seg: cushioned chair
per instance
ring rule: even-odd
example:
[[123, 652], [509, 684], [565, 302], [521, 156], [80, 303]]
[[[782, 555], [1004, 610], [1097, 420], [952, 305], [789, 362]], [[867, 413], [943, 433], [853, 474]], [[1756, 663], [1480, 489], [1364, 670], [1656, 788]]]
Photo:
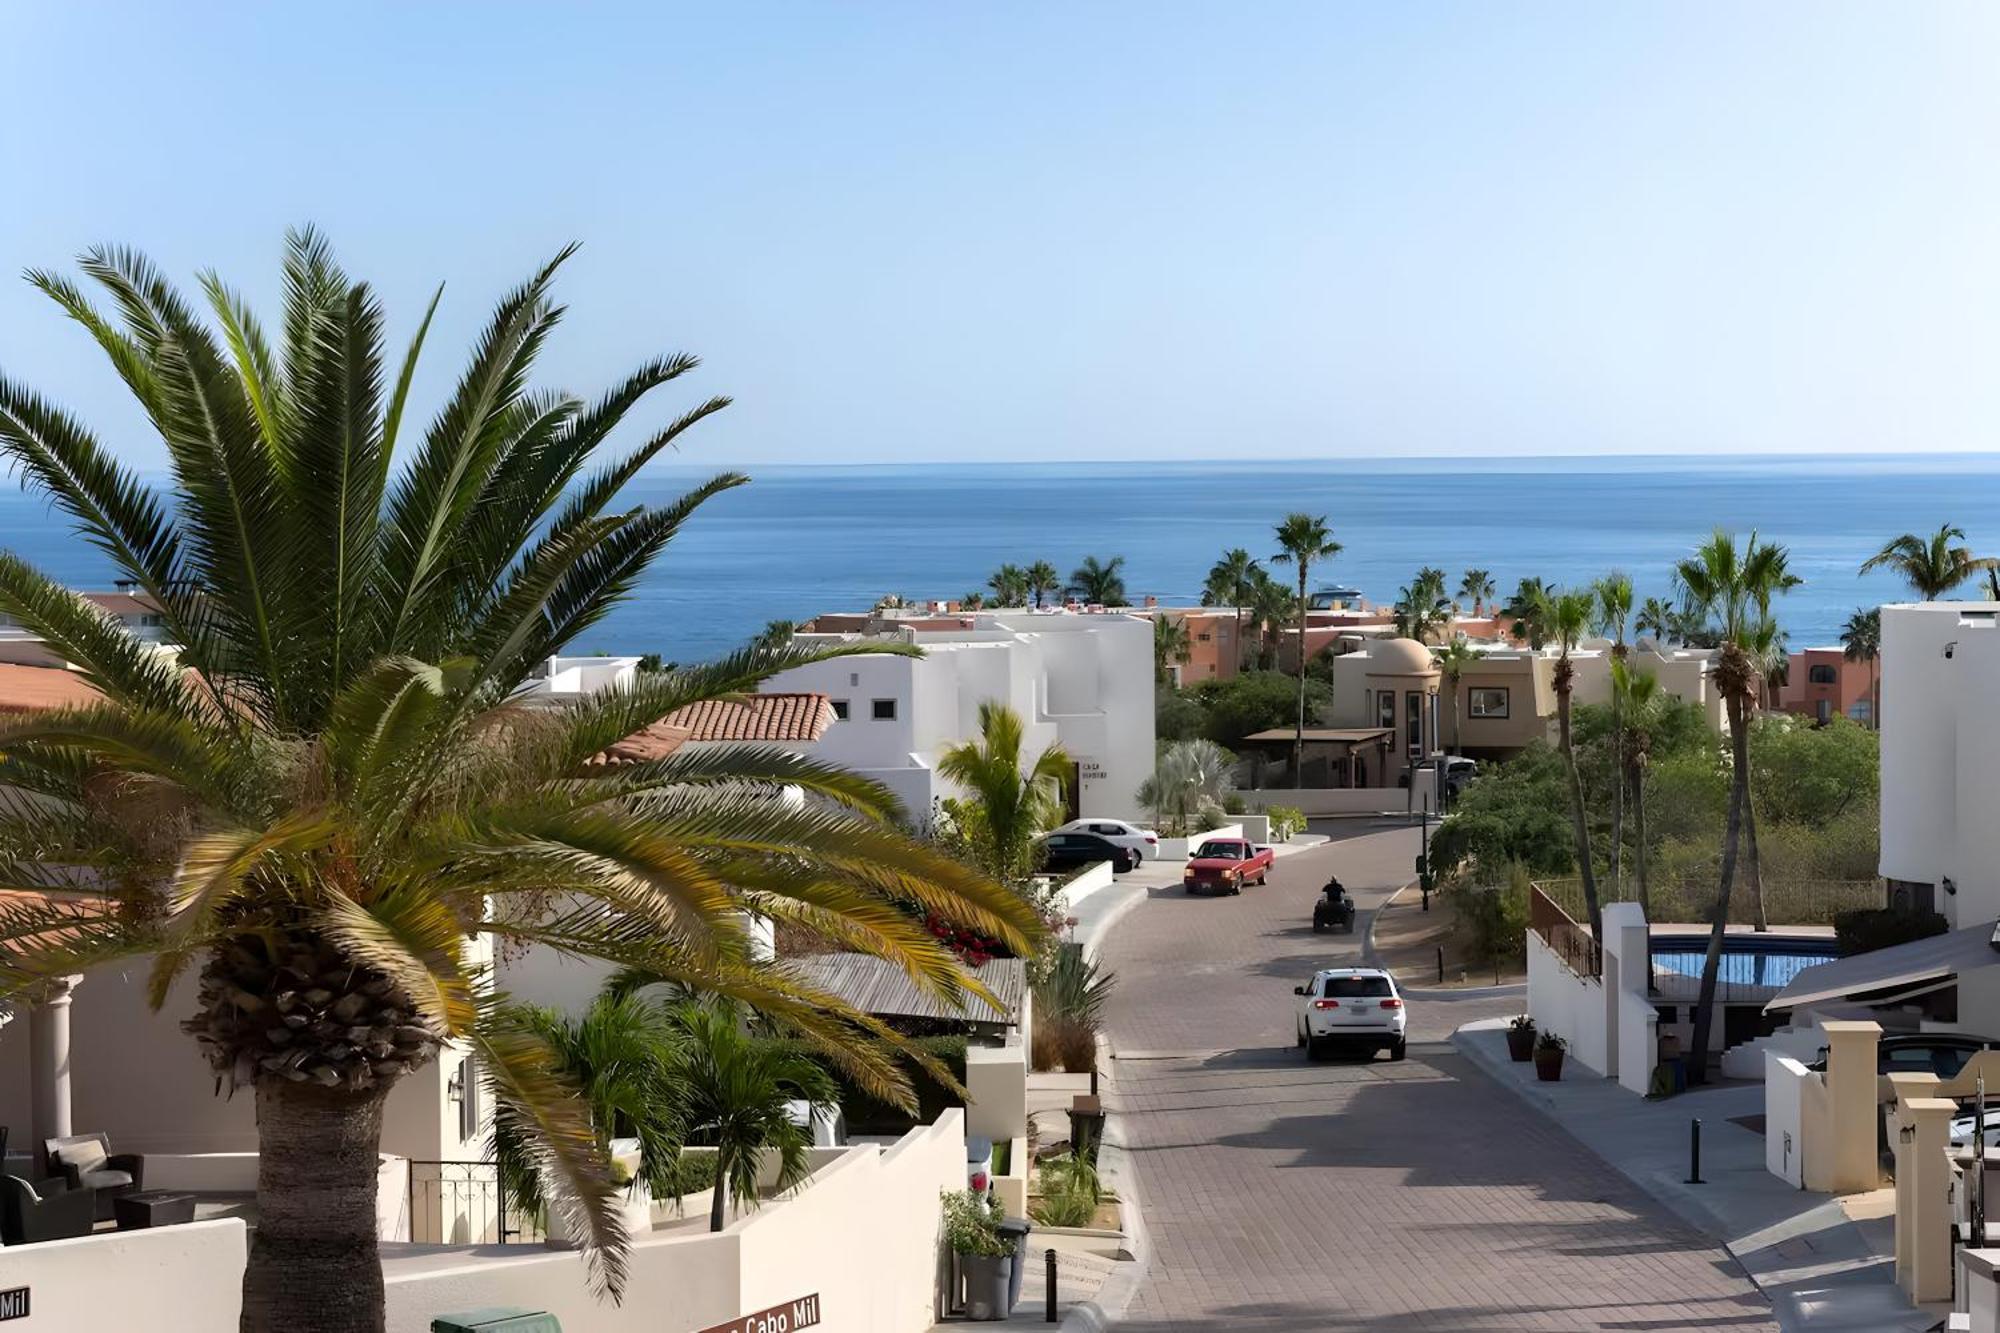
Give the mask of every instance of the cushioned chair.
[[97, 1133], [46, 1140], [45, 1149], [51, 1171], [60, 1173], [72, 1191], [88, 1189], [95, 1193], [98, 1220], [109, 1220], [114, 1216], [113, 1201], [118, 1196], [138, 1192], [144, 1188], [144, 1158], [139, 1154], [110, 1154], [107, 1134]]
[[96, 1213], [91, 1189], [72, 1190], [64, 1180], [52, 1179], [33, 1184], [15, 1176], [0, 1176], [0, 1244], [16, 1245], [88, 1235], [93, 1229]]

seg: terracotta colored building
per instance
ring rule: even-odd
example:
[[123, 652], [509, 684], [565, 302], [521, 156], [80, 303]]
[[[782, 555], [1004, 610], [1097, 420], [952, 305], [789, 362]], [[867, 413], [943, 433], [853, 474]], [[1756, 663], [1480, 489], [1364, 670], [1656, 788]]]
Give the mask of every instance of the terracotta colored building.
[[1789, 654], [1787, 679], [1777, 692], [1777, 708], [1824, 723], [1837, 713], [1865, 725], [1874, 725], [1877, 672], [1881, 664], [1848, 660], [1839, 647], [1813, 647]]

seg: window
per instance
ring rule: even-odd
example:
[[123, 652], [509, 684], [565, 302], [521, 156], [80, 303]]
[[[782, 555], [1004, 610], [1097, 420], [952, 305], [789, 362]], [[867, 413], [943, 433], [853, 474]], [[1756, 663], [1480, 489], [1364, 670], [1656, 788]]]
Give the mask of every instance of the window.
[[1815, 721], [1821, 725], [1829, 724], [1832, 713], [1832, 700], [1823, 698], [1815, 701]]
[[1332, 998], [1387, 998], [1393, 994], [1387, 977], [1375, 976], [1342, 976], [1325, 978], [1322, 995]]
[[479, 1136], [481, 1125], [481, 1112], [478, 1080], [473, 1058], [468, 1056], [461, 1063], [447, 1085], [447, 1098], [458, 1102], [458, 1128], [460, 1141], [473, 1140]]
[[1848, 710], [1848, 716], [1853, 720], [1859, 722], [1868, 722], [1872, 717], [1872, 704], [1870, 700], [1862, 699], [1851, 704]]
[[1384, 690], [1377, 693], [1378, 726], [1393, 729], [1395, 725], [1395, 700], [1393, 692]]
[[1202, 632], [1197, 637], [1198, 642], [1206, 643], [1212, 641], [1212, 635], [1207, 632]]
[[1808, 683], [1819, 685], [1831, 685], [1837, 683], [1838, 675], [1836, 668], [1828, 664], [1819, 664], [1808, 667]]
[[1510, 693], [1507, 687], [1476, 687], [1468, 690], [1468, 712], [1471, 717], [1480, 718], [1507, 719], [1510, 714]]
[[871, 716], [873, 720], [895, 720], [897, 715], [896, 699], [874, 699], [872, 703]]
[[831, 701], [834, 714], [837, 720], [848, 721], [850, 714], [850, 705], [847, 699], [836, 699]]
[[1416, 691], [1409, 691], [1405, 697], [1407, 742], [1409, 753], [1413, 755], [1421, 754], [1423, 749], [1422, 726], [1422, 708], [1423, 694]]

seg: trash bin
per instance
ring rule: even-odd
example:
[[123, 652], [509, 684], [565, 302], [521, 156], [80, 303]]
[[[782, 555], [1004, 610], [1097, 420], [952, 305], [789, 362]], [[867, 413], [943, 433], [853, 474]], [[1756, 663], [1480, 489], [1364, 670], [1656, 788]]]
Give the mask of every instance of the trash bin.
[[998, 1224], [997, 1229], [1000, 1235], [1014, 1241], [1014, 1260], [1009, 1285], [1009, 1312], [1019, 1304], [1025, 1275], [1029, 1264], [1028, 1238], [1033, 1226], [1027, 1218], [1007, 1217]]
[[554, 1316], [545, 1312], [533, 1312], [519, 1309], [487, 1308], [467, 1312], [434, 1316], [431, 1325], [431, 1333], [561, 1333], [560, 1324]]

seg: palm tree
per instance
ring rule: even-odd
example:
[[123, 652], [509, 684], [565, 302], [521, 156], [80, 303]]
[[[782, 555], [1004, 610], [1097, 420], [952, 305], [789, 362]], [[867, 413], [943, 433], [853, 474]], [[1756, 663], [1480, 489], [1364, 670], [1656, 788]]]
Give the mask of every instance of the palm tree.
[[1190, 637], [1184, 620], [1177, 620], [1163, 613], [1153, 617], [1156, 684], [1164, 685], [1171, 680], [1170, 665], [1187, 663], [1190, 651]]
[[1676, 639], [1680, 621], [1680, 613], [1671, 603], [1658, 597], [1647, 597], [1639, 607], [1633, 622], [1633, 632], [1643, 635], [1650, 634], [1658, 645], [1667, 645]]
[[[1752, 626], [1743, 646], [1757, 684], [1759, 698], [1767, 696], [1771, 682], [1781, 679], [1787, 670], [1787, 635], [1768, 615], [1759, 618]], [[1755, 788], [1746, 782], [1746, 801], [1743, 816], [1745, 880], [1750, 893], [1755, 927], [1758, 931], [1769, 930], [1761, 875], [1761, 867], [1756, 818]]]
[[961, 608], [966, 611], [977, 611], [984, 607], [985, 594], [977, 589], [963, 594], [960, 600]]
[[1102, 563], [1096, 556], [1086, 556], [1080, 566], [1071, 573], [1068, 592], [1086, 603], [1104, 606], [1122, 606], [1127, 604], [1127, 596], [1120, 572], [1124, 562], [1124, 556], [1116, 556]]
[[1281, 629], [1299, 616], [1298, 608], [1302, 605], [1287, 586], [1260, 570], [1252, 589], [1250, 606], [1252, 621], [1262, 627], [1259, 655], [1260, 663], [1264, 669], [1272, 669], [1277, 663]]
[[[846, 655], [862, 645], [753, 646], [704, 666], [644, 674], [627, 689], [535, 708], [514, 699], [545, 663], [619, 603], [703, 501], [746, 480], [726, 473], [658, 509], [619, 503], [623, 484], [726, 399], [703, 402], [591, 475], [584, 469], [636, 402], [696, 366], [688, 355], [654, 359], [594, 402], [528, 389], [536, 356], [562, 316], [547, 294], [565, 251], [502, 301], [443, 405], [397, 467], [405, 408], [429, 316], [385, 385], [382, 310], [370, 288], [346, 277], [317, 233], [288, 237], [283, 325], [274, 341], [219, 278], [202, 281], [220, 335], [143, 257], [121, 248], [90, 251], [82, 270], [112, 294], [115, 324], [62, 276], [30, 275], [99, 342], [166, 445], [172, 500], [149, 490], [77, 420], [12, 380], [0, 380], [0, 448], [155, 605], [178, 654], [166, 658], [17, 557], [0, 554], [0, 609], [49, 643], [103, 696], [101, 702], [0, 722], [5, 784], [35, 797], [0, 812], [0, 885], [36, 891], [0, 909], [0, 1000], [119, 958], [153, 956], [148, 999], [158, 1009], [191, 966], [200, 980], [187, 1022], [222, 1085], [255, 1092], [259, 1146], [258, 1215], [244, 1280], [242, 1327], [251, 1333], [380, 1330], [385, 1315], [374, 1206], [384, 1102], [393, 1084], [452, 1042], [472, 1047], [499, 1103], [533, 1134], [568, 1231], [587, 1237], [602, 1285], [621, 1286], [625, 1251], [597, 1133], [545, 1042], [493, 1004], [468, 937], [601, 958], [751, 1000], [908, 1105], [914, 1101], [897, 1065], [853, 1040], [874, 1023], [822, 993], [750, 965], [742, 912], [808, 922], [904, 964], [940, 997], [958, 994], [962, 974], [949, 950], [892, 906], [917, 897], [971, 928], [1030, 947], [1041, 926], [1017, 893], [897, 831], [898, 803], [875, 782], [770, 748], [736, 747], [605, 769], [593, 758], [678, 707], [743, 693], [778, 671]], [[755, 793], [786, 784], [824, 799], [790, 811]]]
[[1450, 695], [1452, 711], [1452, 740], [1454, 753], [1462, 753], [1460, 705], [1460, 687], [1464, 674], [1479, 663], [1482, 655], [1461, 635], [1457, 635], [1446, 645], [1434, 651], [1434, 658], [1440, 670], [1444, 686]]
[[[642, 1153], [638, 1175], [655, 1199], [671, 1197], [679, 1190], [676, 1166], [686, 1130], [681, 1076], [682, 1035], [665, 1006], [634, 994], [606, 990], [580, 1017], [572, 1018], [549, 1008], [523, 1007], [512, 1017], [548, 1047], [554, 1071], [577, 1091], [587, 1106], [590, 1124], [602, 1152], [608, 1152], [611, 1137], [637, 1138]], [[544, 1215], [561, 1182], [545, 1183], [532, 1126], [505, 1104], [496, 1109], [492, 1150], [511, 1207], [528, 1216]]]
[[1574, 681], [1573, 652], [1589, 630], [1595, 611], [1595, 596], [1588, 588], [1563, 591], [1543, 588], [1533, 608], [1533, 622], [1547, 641], [1557, 645], [1558, 655], [1552, 677], [1558, 708], [1559, 747], [1563, 756], [1570, 798], [1571, 814], [1578, 866], [1593, 940], [1602, 946], [1602, 920], [1581, 777], [1573, 745], [1571, 700]]
[[1203, 605], [1228, 605], [1234, 607], [1236, 615], [1235, 637], [1239, 659], [1237, 666], [1241, 667], [1244, 613], [1245, 607], [1251, 605], [1258, 580], [1264, 575], [1259, 563], [1244, 548], [1232, 548], [1224, 553], [1211, 568], [1205, 583]]
[[1487, 602], [1496, 595], [1496, 586], [1489, 572], [1483, 569], [1467, 569], [1458, 588], [1458, 598], [1472, 603], [1475, 617], [1483, 616]]
[[1027, 590], [1032, 595], [1034, 607], [1039, 610], [1043, 607], [1045, 594], [1058, 590], [1062, 584], [1056, 568], [1047, 560], [1037, 560], [1028, 566], [1024, 576]]
[[980, 737], [946, 748], [938, 764], [938, 772], [967, 793], [949, 808], [963, 823], [985, 869], [998, 880], [1011, 881], [1024, 877], [1033, 869], [1038, 836], [1057, 822], [1064, 807], [1064, 784], [1070, 777], [1073, 763], [1060, 745], [1049, 745], [1030, 761], [1024, 761], [1025, 727], [1019, 714], [999, 700], [987, 699], [978, 708]]
[[1971, 579], [1979, 572], [2000, 570], [2000, 558], [1974, 557], [1967, 547], [1950, 545], [1954, 540], [1963, 541], [1966, 535], [1963, 529], [1946, 523], [1927, 538], [1912, 534], [1899, 535], [1859, 567], [1859, 573], [1865, 574], [1877, 568], [1889, 568], [1902, 577], [1923, 601], [1936, 600]]
[[995, 605], [1004, 608], [1012, 608], [1024, 606], [1028, 598], [1027, 574], [1018, 566], [1008, 563], [1002, 565], [988, 580], [988, 586], [994, 594]]
[[1393, 609], [1395, 629], [1398, 635], [1427, 643], [1432, 635], [1440, 632], [1451, 623], [1451, 605], [1442, 571], [1425, 568], [1401, 591]]
[[778, 1161], [775, 1186], [781, 1192], [795, 1188], [810, 1172], [811, 1132], [792, 1118], [790, 1103], [802, 1099], [815, 1108], [833, 1105], [837, 1090], [819, 1063], [789, 1047], [750, 1036], [733, 1006], [686, 1002], [675, 1007], [672, 1018], [686, 1036], [679, 1071], [690, 1143], [715, 1148], [716, 1176], [710, 1211], [710, 1231], [720, 1231], [726, 1223], [726, 1204], [733, 1199], [739, 1210], [758, 1206], [758, 1183], [764, 1155], [774, 1152]]
[[1714, 1000], [1745, 809], [1749, 801], [1749, 727], [1758, 685], [1757, 668], [1751, 652], [1763, 635], [1773, 597], [1801, 582], [1788, 572], [1786, 548], [1759, 540], [1754, 529], [1741, 547], [1731, 535], [1719, 529], [1691, 555], [1676, 564], [1675, 577], [1686, 613], [1712, 632], [1720, 643], [1713, 676], [1725, 702], [1731, 741], [1732, 781], [1713, 924], [1696, 1009], [1694, 1040], [1696, 1082], [1705, 1080]]
[[1634, 670], [1626, 660], [1614, 660], [1611, 666], [1612, 690], [1624, 722], [1618, 765], [1622, 781], [1631, 793], [1635, 827], [1635, 868], [1641, 909], [1651, 921], [1648, 875], [1648, 855], [1645, 810], [1646, 781], [1654, 733], [1664, 714], [1665, 700], [1654, 673]]
[[1545, 645], [1547, 635], [1538, 618], [1540, 610], [1549, 597], [1550, 589], [1541, 578], [1523, 578], [1501, 611], [1511, 622], [1510, 635], [1517, 642], [1524, 642], [1538, 651]]
[[798, 626], [790, 620], [776, 619], [768, 622], [755, 641], [759, 646], [776, 648], [789, 644], [798, 631]]
[[1171, 820], [1185, 833], [1190, 831], [1189, 816], [1206, 803], [1220, 804], [1233, 788], [1234, 759], [1230, 752], [1212, 741], [1200, 738], [1173, 743], [1159, 757], [1154, 775], [1141, 784], [1136, 796], [1140, 804], [1164, 820]]
[[1343, 548], [1333, 537], [1324, 517], [1296, 511], [1286, 517], [1276, 528], [1276, 539], [1280, 549], [1273, 557], [1277, 562], [1294, 566], [1297, 572], [1297, 624], [1298, 628], [1297, 701], [1293, 770], [1296, 780], [1302, 771], [1308, 653], [1306, 641], [1308, 600], [1307, 591], [1310, 567], [1316, 561], [1333, 558]]
[[1881, 638], [1881, 616], [1878, 608], [1857, 608], [1842, 627], [1841, 638], [1844, 659], [1869, 663], [1871, 678], [1871, 726], [1879, 730], [1880, 718], [1880, 695], [1879, 658]]
[[[1611, 656], [1614, 664], [1623, 662], [1630, 651], [1624, 637], [1633, 609], [1633, 588], [1630, 578], [1622, 572], [1614, 571], [1598, 579], [1591, 590], [1594, 598], [1593, 629], [1612, 638]], [[1622, 878], [1624, 784], [1613, 782], [1614, 804], [1611, 833], [1611, 889], [1615, 896], [1619, 890]], [[1621, 752], [1623, 747], [1621, 700], [1615, 689], [1611, 697], [1611, 726], [1614, 755]]]

